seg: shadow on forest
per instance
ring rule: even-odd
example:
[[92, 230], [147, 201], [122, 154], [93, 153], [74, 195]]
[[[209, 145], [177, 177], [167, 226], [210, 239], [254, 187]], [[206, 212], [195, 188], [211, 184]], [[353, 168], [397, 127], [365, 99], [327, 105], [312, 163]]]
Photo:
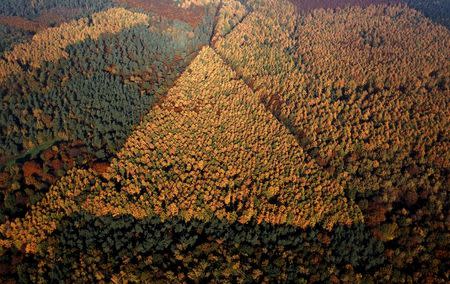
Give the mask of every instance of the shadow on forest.
[[429, 18], [435, 22], [440, 24], [450, 29], [450, 1], [446, 0], [428, 1], [430, 0], [402, 0], [409, 6], [419, 11]]
[[[82, 140], [100, 159], [119, 150], [134, 127], [149, 110], [157, 95], [164, 94], [191, 59], [179, 60], [180, 54], [188, 55], [194, 51], [198, 44], [183, 38], [177, 43], [177, 39], [165, 34], [153, 33], [145, 26], [139, 26], [114, 35], [109, 34], [96, 41], [90, 40], [68, 47], [69, 59], [63, 59], [56, 63], [45, 63], [41, 69], [31, 69], [11, 77], [0, 88], [1, 99], [6, 105], [0, 116], [0, 122], [2, 135], [0, 152], [7, 156], [15, 156], [25, 151], [24, 144], [39, 146], [42, 142], [51, 141], [58, 137], [64, 140]], [[134, 44], [124, 45], [120, 42], [130, 42]], [[132, 77], [127, 83], [123, 80]]]
[[0, 188], [9, 188], [14, 182], [21, 187], [13, 192], [5, 190], [0, 198], [5, 201], [0, 206], [0, 220], [7, 216], [12, 218], [23, 216], [30, 203], [35, 204], [42, 196], [53, 182], [74, 166], [91, 166], [96, 163], [103, 166], [101, 161], [107, 161], [121, 148], [134, 128], [149, 111], [159, 98], [163, 96], [195, 56], [200, 46], [208, 44], [212, 31], [211, 19], [205, 17], [203, 24], [194, 29], [187, 24], [161, 19], [151, 23], [154, 30], [145, 25], [122, 30], [119, 34], [104, 34], [97, 40], [90, 39], [67, 47], [68, 58], [53, 62], [45, 62], [39, 69], [22, 65], [23, 71], [10, 76], [0, 87], [0, 100], [4, 104], [0, 116]]
[[[86, 272], [86, 279], [77, 279], [83, 281], [95, 281], [94, 273], [99, 272], [107, 279], [123, 270], [140, 275], [140, 280], [169, 280], [171, 274], [211, 281], [219, 279], [235, 280], [239, 278], [249, 281], [261, 280], [265, 277], [274, 280], [280, 275], [285, 274], [288, 280], [292, 281], [316, 274], [326, 279], [330, 276], [328, 269], [333, 266], [342, 268], [349, 263], [356, 270], [360, 269], [367, 271], [384, 262], [383, 243], [375, 239], [363, 224], [356, 224], [350, 227], [339, 226], [330, 232], [318, 229], [303, 230], [287, 225], [276, 225], [251, 223], [247, 224], [233, 223], [217, 219], [207, 222], [195, 220], [187, 222], [179, 218], [163, 221], [158, 217], [154, 217], [138, 220], [130, 216], [111, 217], [98, 217], [85, 213], [78, 213], [63, 220], [58, 228], [49, 239], [48, 244], [57, 244], [50, 250], [56, 253], [52, 257], [45, 251], [41, 254], [27, 257], [17, 268], [23, 280], [38, 274], [37, 262], [46, 264], [40, 268], [42, 277], [49, 281], [72, 280], [73, 275], [78, 275], [77, 270]], [[256, 269], [262, 272], [260, 276], [251, 275]], [[301, 271], [302, 266], [308, 270]]]

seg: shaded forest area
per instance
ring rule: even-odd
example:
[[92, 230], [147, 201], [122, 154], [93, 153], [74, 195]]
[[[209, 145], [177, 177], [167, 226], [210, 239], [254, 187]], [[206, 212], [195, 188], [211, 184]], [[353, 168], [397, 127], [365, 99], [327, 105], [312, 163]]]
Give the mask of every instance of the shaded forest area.
[[[444, 1], [370, 1], [308, 1], [266, 0], [105, 1], [92, 1], [95, 12], [50, 29], [31, 30], [10, 40], [15, 45], [5, 51], [0, 63], [0, 95], [4, 109], [0, 115], [2, 171], [0, 177], [2, 193], [0, 236], [0, 279], [6, 282], [183, 282], [418, 283], [445, 283], [449, 282], [450, 169], [450, 38]], [[69, 1], [60, 7], [50, 0], [32, 1], [30, 12], [11, 12], [4, 17], [21, 17], [21, 25], [0, 25], [6, 29], [24, 27], [48, 9], [84, 9], [87, 0]], [[193, 11], [203, 11], [203, 18], [189, 17]], [[20, 45], [34, 34], [33, 45]]]
[[450, 29], [450, 16], [448, 12], [450, 9], [450, 1], [442, 0], [429, 1], [425, 0], [404, 0], [409, 6], [421, 12], [432, 20], [445, 26]]
[[62, 1], [56, 0], [6, 0], [1, 2], [0, 7], [1, 14], [7, 16], [16, 16], [25, 17], [31, 19], [38, 16], [47, 11], [54, 9], [85, 9], [86, 16], [90, 12], [96, 12], [107, 8], [111, 8], [111, 0], [66, 0]]
[[104, 9], [113, 7], [113, 2], [110, 0], [68, 0], [64, 1], [54, 0], [37, 1], [23, 0], [6, 0], [0, 2], [0, 55], [9, 50], [16, 43], [23, 42], [30, 39], [36, 32], [45, 28], [59, 25], [66, 22], [88, 16], [93, 13]]
[[[0, 157], [2, 172], [3, 203], [1, 207], [2, 219], [23, 215], [30, 204], [35, 204], [57, 178], [76, 165], [94, 165], [105, 162], [120, 148], [131, 131], [160, 95], [164, 94], [191, 59], [200, 46], [207, 44], [211, 36], [215, 9], [205, 8], [205, 16], [200, 24], [194, 28], [185, 23], [168, 19], [155, 14], [137, 14], [140, 22], [135, 27], [106, 29], [106, 21], [114, 21], [114, 15], [121, 17], [121, 10], [109, 10], [91, 17], [104, 32], [100, 31], [97, 38], [87, 39], [80, 43], [65, 43], [66, 37], [59, 42], [53, 40], [54, 47], [47, 45], [47, 38], [60, 38], [50, 32], [39, 34], [43, 41], [35, 37], [36, 44], [17, 51], [25, 55], [17, 56], [14, 50], [6, 54], [5, 69], [28, 56], [30, 63], [21, 66], [3, 81], [0, 90], [3, 107], [0, 117], [1, 129]], [[84, 28], [84, 19], [80, 22], [74, 21], [53, 31], [55, 33], [71, 33], [71, 29]], [[40, 63], [40, 59], [48, 52], [54, 60]], [[54, 51], [58, 43], [62, 46], [59, 57]], [[27, 180], [29, 174], [35, 177]], [[29, 173], [30, 164], [33, 171]], [[69, 145], [75, 145], [73, 150]]]
[[[159, 281], [177, 283], [201, 281], [212, 282], [265, 282], [273, 280], [301, 283], [329, 281], [329, 269], [335, 267], [345, 267], [347, 281], [357, 278], [360, 271], [368, 271], [377, 266], [385, 260], [382, 242], [374, 238], [364, 225], [360, 224], [349, 227], [340, 226], [331, 232], [324, 232], [316, 229], [300, 230], [293, 226], [250, 223], [244, 224], [227, 222], [220, 219], [205, 221], [194, 220], [187, 222], [182, 218], [162, 219], [155, 217], [138, 219], [128, 216], [115, 217], [111, 216], [100, 217], [82, 213], [78, 213], [62, 220], [58, 228], [48, 241], [57, 244], [51, 254], [37, 253], [32, 261], [13, 255], [11, 260], [20, 263], [17, 279], [24, 282], [31, 281], [97, 282], [108, 281], [119, 283], [128, 281], [153, 283]], [[337, 281], [338, 277], [332, 276], [332, 280]]]

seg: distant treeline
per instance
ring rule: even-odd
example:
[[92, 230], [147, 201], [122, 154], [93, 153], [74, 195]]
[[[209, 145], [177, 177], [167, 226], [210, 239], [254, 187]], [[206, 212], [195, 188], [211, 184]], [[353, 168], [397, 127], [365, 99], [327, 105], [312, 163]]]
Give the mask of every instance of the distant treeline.
[[95, 11], [99, 11], [113, 6], [113, 0], [4, 0], [0, 2], [0, 15], [13, 16], [19, 16], [23, 17], [32, 18], [40, 14], [44, 11], [57, 8], [76, 9], [81, 9], [86, 10], [86, 13], [91, 13]]
[[409, 6], [420, 11], [426, 16], [430, 18], [436, 22], [441, 24], [445, 26], [450, 29], [450, 1], [446, 0], [433, 0], [435, 1], [427, 0], [404, 0]]
[[370, 5], [387, 4], [398, 4], [405, 3], [421, 12], [426, 16], [438, 23], [450, 28], [450, 1], [446, 0], [437, 0], [433, 1], [427, 0], [313, 0], [315, 1], [307, 0], [290, 0], [293, 4], [297, 6], [299, 12], [306, 13], [318, 8], [329, 9], [344, 8], [354, 6], [366, 7]]

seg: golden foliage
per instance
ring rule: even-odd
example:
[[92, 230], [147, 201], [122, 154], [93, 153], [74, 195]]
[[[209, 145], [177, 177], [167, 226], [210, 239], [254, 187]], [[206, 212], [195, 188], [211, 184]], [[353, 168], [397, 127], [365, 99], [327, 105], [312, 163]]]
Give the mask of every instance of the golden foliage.
[[[307, 154], [311, 155], [323, 169], [341, 181], [348, 191], [379, 191], [391, 192], [386, 198], [393, 201], [398, 195], [392, 193], [410, 187], [421, 187], [434, 188], [433, 182], [421, 178], [430, 174], [429, 167], [435, 168], [433, 175], [438, 181], [435, 186], [441, 187], [445, 182], [445, 166], [450, 161], [449, 142], [450, 111], [448, 107], [450, 63], [450, 34], [447, 29], [433, 24], [417, 12], [405, 6], [371, 6], [365, 9], [355, 7], [333, 11], [317, 10], [305, 16], [297, 16], [291, 7], [265, 1], [262, 8], [258, 7], [226, 37], [217, 41], [216, 50], [253, 88], [255, 92], [272, 112], [291, 130]], [[404, 168], [415, 168], [415, 175]]]
[[[246, 223], [252, 220], [276, 224], [289, 224], [303, 228], [318, 225], [331, 229], [334, 224], [349, 224], [362, 220], [361, 213], [355, 204], [344, 197], [342, 187], [320, 171], [319, 166], [305, 155], [292, 136], [260, 103], [258, 98], [215, 53], [211, 48], [204, 48], [180, 78], [160, 105], [153, 108], [143, 122], [128, 139], [124, 147], [101, 177], [90, 171], [75, 170], [51, 188], [50, 192], [26, 217], [0, 226], [0, 232], [11, 242], [18, 247], [25, 245], [33, 249], [52, 231], [63, 216], [82, 210], [98, 216], [109, 215], [117, 216], [129, 214], [139, 219], [156, 215], [164, 219], [179, 216], [187, 220], [196, 219], [207, 221], [214, 217], [232, 222]], [[84, 191], [87, 195], [81, 203], [80, 196]]]
[[307, 71], [336, 81], [341, 79], [343, 84], [347, 83], [351, 78], [357, 86], [367, 83], [375, 78], [382, 87], [388, 82], [388, 87], [393, 88], [410, 84], [417, 84], [435, 74], [448, 75], [450, 70], [449, 58], [450, 34], [448, 30], [442, 26], [435, 25], [415, 10], [402, 6], [379, 6], [373, 5], [366, 8], [354, 7], [334, 12], [319, 10], [313, 12], [305, 17], [304, 23], [300, 25], [296, 35], [299, 43], [295, 54], [301, 57]]
[[[319, 173], [314, 162], [307, 159], [293, 137], [286, 130], [260, 103], [255, 95], [219, 58], [210, 48], [205, 48], [198, 56], [169, 92], [167, 98], [149, 113], [147, 122], [136, 129], [111, 165], [115, 182], [119, 182], [124, 192], [104, 190], [87, 203], [86, 210], [94, 214], [119, 213], [118, 209], [132, 197], [132, 204], [139, 204], [149, 212], [153, 212], [165, 218], [181, 215], [188, 220], [192, 218], [207, 220], [212, 216], [245, 223], [253, 218], [275, 224], [290, 223], [299, 227], [313, 226], [319, 223], [329, 228], [336, 222], [349, 223], [358, 218], [358, 210], [341, 196], [342, 188]], [[322, 203], [338, 198], [338, 210]], [[339, 218], [330, 217], [339, 212]], [[139, 192], [130, 188], [141, 188]], [[100, 186], [105, 189], [106, 183]]]
[[54, 186], [53, 186], [42, 200], [37, 205], [32, 207], [29, 213], [23, 218], [14, 220], [13, 222], [8, 221], [0, 226], [0, 231], [6, 239], [0, 241], [1, 247], [7, 247], [12, 245], [20, 249], [24, 247], [27, 253], [35, 253], [40, 243], [51, 233], [57, 228], [58, 223], [62, 218], [80, 210], [81, 204], [77, 203], [77, 198], [87, 189], [89, 189], [93, 178], [93, 173], [83, 170], [72, 170]]
[[[128, 139], [124, 147], [101, 177], [86, 171], [74, 172], [52, 188], [50, 194], [24, 218], [4, 225], [0, 228], [6, 239], [1, 241], [3, 246], [25, 246], [31, 253], [65, 214], [80, 210], [99, 216], [129, 214], [139, 219], [156, 215], [164, 219], [179, 216], [186, 220], [197, 219], [206, 221], [214, 217], [232, 222], [246, 223], [252, 220], [274, 224], [288, 224], [303, 228], [319, 225], [329, 230], [336, 224], [349, 224], [363, 220], [358, 207], [344, 196], [344, 190], [370, 191], [384, 189], [386, 199], [395, 199], [399, 189], [420, 187], [438, 190], [445, 184], [438, 170], [448, 164], [449, 111], [448, 100], [449, 34], [406, 7], [348, 8], [335, 13], [319, 11], [300, 18], [288, 1], [249, 1], [253, 11], [229, 34], [216, 40], [215, 49], [204, 48], [179, 79], [162, 102], [153, 108]], [[91, 190], [82, 203], [73, 201], [85, 189]], [[315, 20], [319, 17], [329, 24], [321, 26]], [[360, 47], [352, 52], [349, 41]], [[388, 227], [385, 231], [394, 236], [395, 231]], [[411, 194], [410, 203], [418, 199]], [[437, 180], [434, 184], [429, 176]]]
[[223, 1], [219, 11], [216, 19], [216, 23], [213, 37], [211, 42], [216, 42], [219, 37], [222, 37], [229, 33], [245, 16], [247, 14], [247, 10], [245, 6], [236, 0], [231, 0], [227, 1]]
[[182, 0], [180, 1], [179, 2], [179, 6], [185, 9], [188, 9], [192, 7], [193, 6], [206, 6], [210, 4], [218, 4], [219, 0]]
[[122, 8], [112, 8], [92, 15], [91, 19], [85, 18], [66, 23], [54, 28], [46, 29], [37, 33], [30, 42], [18, 44], [11, 51], [4, 54], [4, 59], [0, 60], [0, 82], [5, 80], [7, 76], [22, 71], [21, 66], [30, 66], [38, 68], [42, 62], [49, 61], [55, 61], [59, 59], [67, 57], [66, 47], [72, 44], [89, 39], [97, 39], [101, 34], [108, 33], [117, 33], [127, 28], [142, 24], [148, 24], [148, 16], [144, 14], [132, 12]]

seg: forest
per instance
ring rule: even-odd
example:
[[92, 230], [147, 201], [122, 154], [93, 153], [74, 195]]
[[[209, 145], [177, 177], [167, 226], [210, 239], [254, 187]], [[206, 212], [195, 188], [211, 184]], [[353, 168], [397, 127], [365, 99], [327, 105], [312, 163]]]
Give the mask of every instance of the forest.
[[446, 1], [397, 0], [393, 1], [208, 0], [25, 0], [0, 2], [0, 274], [3, 283], [121, 283], [138, 282], [201, 283], [205, 282], [260, 283], [448, 283], [450, 279], [450, 174], [450, 7]]

